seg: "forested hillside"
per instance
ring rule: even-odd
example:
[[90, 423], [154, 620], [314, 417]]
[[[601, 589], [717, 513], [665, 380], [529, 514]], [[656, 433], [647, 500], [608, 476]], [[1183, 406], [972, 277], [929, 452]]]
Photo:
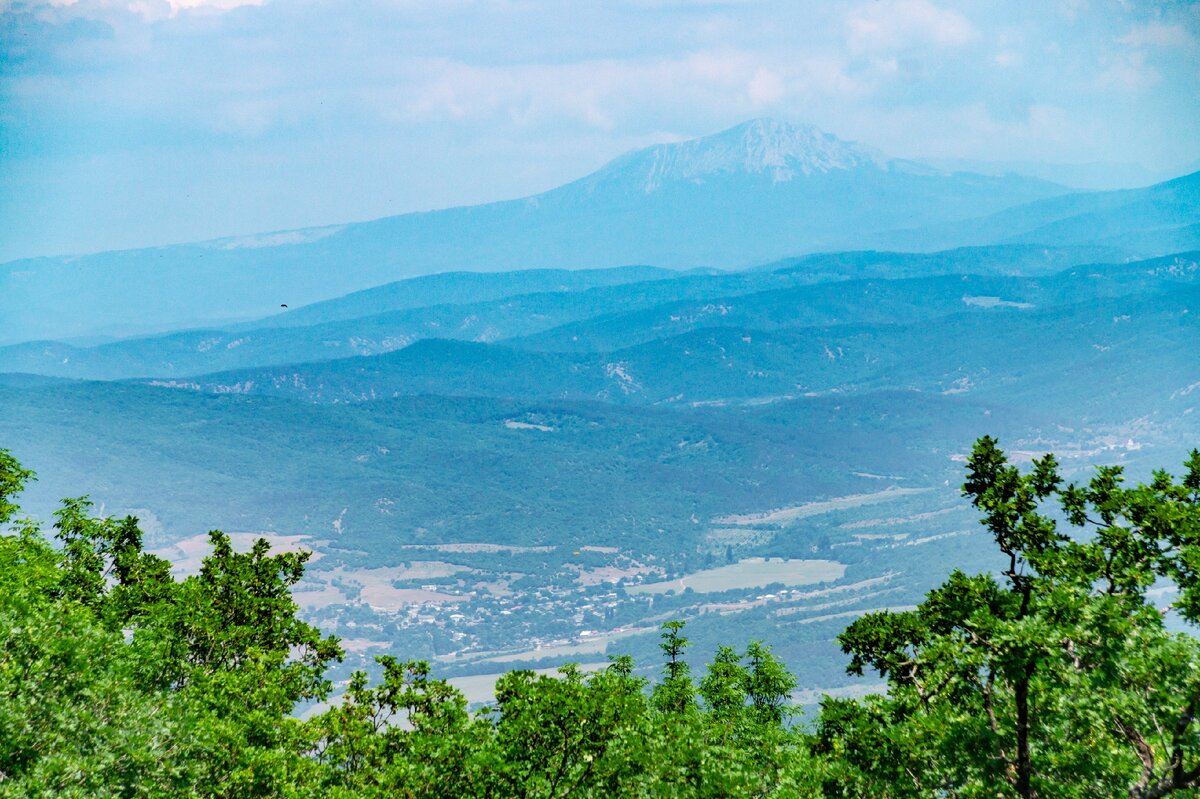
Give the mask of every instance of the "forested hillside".
[[[973, 316], [977, 322], [999, 310], [1038, 310], [1033, 316], [1104, 301], [1113, 304], [1151, 292], [1170, 292], [1198, 281], [1195, 251], [1142, 261], [1122, 261], [1117, 251], [1085, 247], [1058, 248], [1009, 246], [961, 249], [922, 255], [874, 252], [842, 253], [796, 259], [747, 272], [673, 272], [643, 268], [579, 271], [537, 270], [489, 275], [458, 273], [401, 281], [239, 325], [181, 331], [90, 346], [38, 340], [0, 348], [0, 372], [22, 372], [89, 379], [175, 378], [250, 367], [275, 367], [385, 354], [428, 339], [494, 344], [534, 352], [603, 352], [619, 360], [630, 348], [719, 326], [745, 332], [803, 328], [815, 332], [827, 327], [918, 325], [948, 317]], [[239, 378], [262, 380], [262, 371]], [[1101, 254], [1117, 262], [1091, 261]], [[354, 362], [328, 368], [355, 368]]]
[[1170, 628], [1200, 620], [1200, 451], [1193, 450], [1179, 478], [1158, 470], [1148, 484], [1128, 485], [1120, 467], [1099, 467], [1087, 481], [1068, 484], [1051, 454], [1021, 470], [986, 436], [971, 450], [962, 491], [1003, 557], [1001, 569], [981, 575], [956, 571], [912, 610], [870, 612], [851, 623], [838, 638], [849, 674], [879, 673], [887, 692], [857, 700], [824, 698], [810, 718], [798, 718], [792, 692], [797, 682], [764, 642], [704, 652], [707, 668], [693, 673], [683, 656], [689, 645], [683, 621], [662, 623], [659, 674], [647, 681], [625, 655], [590, 673], [568, 663], [551, 676], [516, 669], [497, 681], [494, 702], [476, 710], [426, 662], [381, 655], [374, 670], [332, 681], [330, 668], [345, 656], [342, 641], [299, 619], [292, 593], [310, 559], [307, 552], [273, 553], [265, 539], [237, 552], [226, 534], [213, 531], [199, 573], [179, 580], [167, 561], [145, 550], [137, 518], [98, 518], [87, 499], [64, 500], [50, 532], [21, 517], [15, 499], [32, 474], [0, 449], [0, 454], [0, 669], [0, 796], [410, 797], [1058, 797], [1194, 795], [1200, 783], [1200, 744], [1195, 717], [1200, 700], [1200, 643]]

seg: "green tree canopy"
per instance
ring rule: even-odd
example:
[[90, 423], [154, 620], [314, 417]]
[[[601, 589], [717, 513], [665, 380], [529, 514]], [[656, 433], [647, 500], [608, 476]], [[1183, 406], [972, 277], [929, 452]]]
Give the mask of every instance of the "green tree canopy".
[[[380, 656], [376, 680], [361, 670], [336, 689], [327, 674], [343, 654], [338, 641], [300, 618], [292, 595], [307, 562], [307, 553], [272, 553], [264, 540], [241, 553], [217, 530], [199, 573], [178, 579], [167, 562], [145, 551], [137, 518], [96, 518], [86, 497], [66, 500], [54, 517], [53, 540], [19, 513], [15, 498], [32, 474], [0, 449], [0, 797], [495, 797], [929, 797], [1194, 797], [1200, 790], [1200, 646], [1191, 635], [1169, 630], [1164, 615], [1200, 623], [1200, 453], [1192, 452], [1181, 478], [1157, 471], [1147, 484], [1127, 485], [1120, 467], [1100, 467], [1087, 483], [1067, 483], [1050, 454], [1022, 469], [1011, 463], [992, 438], [982, 438], [971, 451], [963, 493], [978, 511], [1001, 559], [994, 573], [953, 573], [913, 610], [872, 612], [851, 623], [839, 637], [852, 675], [875, 671], [887, 681], [887, 693], [856, 700], [825, 698], [811, 724], [795, 723], [794, 678], [764, 642], [719, 649], [695, 681], [684, 655], [689, 645], [682, 620], [662, 624], [662, 677], [651, 685], [625, 656], [590, 674], [570, 663], [553, 675], [514, 670], [497, 681], [494, 704], [476, 711], [425, 662]], [[295, 712], [317, 703], [305, 721]]]

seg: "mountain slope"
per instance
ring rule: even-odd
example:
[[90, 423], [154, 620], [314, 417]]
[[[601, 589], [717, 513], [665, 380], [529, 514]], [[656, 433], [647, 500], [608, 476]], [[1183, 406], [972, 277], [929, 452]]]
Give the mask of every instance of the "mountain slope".
[[[598, 401], [639, 405], [756, 404], [815, 394], [851, 395], [866, 392], [901, 390], [968, 395], [980, 402], [993, 401], [1064, 415], [1064, 424], [1076, 425], [1086, 418], [1114, 422], [1156, 411], [1171, 395], [1187, 396], [1200, 375], [1193, 352], [1200, 323], [1200, 287], [1177, 285], [1164, 290], [1039, 309], [1023, 302], [970, 305], [967, 311], [938, 318], [920, 318], [901, 324], [882, 322], [783, 328], [771, 331], [734, 327], [705, 328], [611, 352], [539, 352], [494, 345], [431, 339], [385, 355], [230, 372], [173, 380], [149, 380], [149, 385], [206, 393], [285, 397], [321, 403], [353, 403], [420, 394]], [[1106, 389], [1100, 392], [1088, 375], [1106, 375]]]
[[[395, 283], [264, 319], [254, 324], [233, 325], [223, 329], [196, 329], [82, 347], [54, 341], [36, 341], [0, 347], [0, 372], [21, 372], [87, 379], [117, 379], [142, 376], [177, 376], [229, 369], [388, 352], [429, 337], [487, 341], [532, 333], [593, 315], [597, 308], [647, 306], [678, 296], [691, 296], [706, 285], [734, 290], [741, 276], [684, 276], [665, 270], [631, 268], [572, 272], [557, 270], [529, 273], [538, 279], [522, 279], [527, 273], [478, 274], [450, 273]], [[421, 304], [429, 301], [455, 298], [496, 297], [500, 298], [459, 304]], [[533, 294], [509, 296], [507, 290], [538, 287], [554, 289]], [[630, 279], [641, 276], [651, 279], [623, 287], [620, 276]], [[585, 278], [604, 275], [608, 278], [556, 281], [556, 275]], [[463, 277], [461, 290], [454, 290], [455, 278]], [[367, 315], [345, 318], [361, 311]]]
[[[1106, 279], [1084, 282], [1059, 277], [1037, 284], [1001, 277], [970, 277], [971, 285], [936, 277], [932, 283], [881, 279], [960, 273], [967, 269], [1005, 274], [1039, 274], [1090, 255], [1111, 253], [1097, 248], [1050, 249], [1021, 245], [966, 249], [926, 255], [869, 252], [822, 255], [790, 260], [774, 269], [712, 274], [684, 274], [640, 267], [572, 272], [557, 270], [493, 274], [451, 273], [402, 281], [270, 317], [255, 325], [241, 325], [225, 330], [193, 330], [81, 348], [58, 342], [32, 342], [0, 348], [0, 372], [22, 372], [89, 379], [115, 379], [150, 376], [168, 378], [252, 367], [325, 360], [393, 351], [426, 337], [486, 342], [519, 338], [520, 347], [556, 350], [611, 350], [713, 324], [763, 329], [844, 321], [902, 321], [962, 311], [962, 297], [973, 293], [1039, 303], [1079, 301], [1082, 297], [1138, 291], [1156, 282], [1145, 276], [1117, 281], [1118, 267], [1095, 267]], [[549, 288], [554, 290], [481, 301], [419, 306], [428, 301], [491, 296], [522, 288]], [[874, 276], [874, 284], [839, 285], [833, 281]]]
[[1150, 256], [1200, 247], [1200, 171], [1140, 189], [1070, 194], [1021, 205], [981, 218], [886, 234], [875, 238], [881, 246], [920, 249], [952, 247], [998, 242], [1052, 245], [1118, 245]]
[[224, 325], [249, 317], [262, 317], [282, 304], [307, 304], [410, 276], [450, 270], [494, 271], [540, 267], [582, 268], [652, 263], [663, 267], [746, 266], [799, 253], [859, 246], [865, 234], [982, 216], [1021, 203], [1062, 193], [1062, 187], [1027, 178], [942, 173], [904, 161], [892, 161], [813, 129], [756, 121], [696, 141], [660, 146], [619, 158], [593, 175], [533, 197], [473, 207], [409, 214], [362, 223], [74, 258], [39, 258], [0, 265], [0, 342]]
[[[934, 319], [972, 309], [981, 312], [993, 307], [1070, 305], [1109, 297], [1161, 291], [1171, 284], [1200, 282], [1200, 253], [1193, 252], [1125, 264], [1082, 264], [1055, 275], [1029, 278], [971, 274], [957, 274], [896, 280], [878, 279], [844, 281], [777, 288], [739, 295], [710, 294], [699, 300], [684, 297], [651, 308], [631, 308], [567, 324], [505, 343], [527, 349], [555, 351], [613, 351], [702, 328], [720, 326], [765, 330], [853, 323], [906, 323]], [[805, 258], [800, 269], [824, 268]], [[775, 276], [794, 275], [793, 267], [785, 266]], [[882, 262], [889, 265], [895, 262], [889, 257]]]
[[32, 486], [26, 507], [47, 511], [64, 492], [85, 492], [117, 510], [150, 508], [176, 539], [218, 526], [228, 530], [275, 530], [332, 537], [344, 549], [365, 549], [372, 563], [405, 561], [402, 544], [477, 541], [508, 545], [597, 544], [667, 553], [689, 549], [703, 529], [691, 519], [791, 500], [800, 495], [849, 493], [872, 486], [870, 480], [852, 477], [853, 470], [943, 474], [953, 470], [944, 453], [970, 435], [981, 411], [963, 398], [906, 396], [863, 399], [865, 405], [887, 404], [921, 430], [921, 452], [911, 435], [862, 428], [827, 399], [804, 400], [789, 407], [789, 423], [758, 424], [753, 416], [664, 409], [628, 409], [601, 404], [472, 398], [410, 397], [360, 405], [331, 407], [264, 397], [217, 397], [124, 384], [80, 383], [54, 388], [0, 389], [0, 441], [46, 478]]
[[321, 323], [359, 318], [390, 312], [452, 304], [482, 303], [520, 295], [547, 292], [559, 293], [580, 292], [595, 288], [678, 278], [680, 272], [649, 266], [624, 266], [601, 269], [538, 269], [491, 273], [463, 272], [446, 272], [388, 283], [308, 305], [230, 328], [234, 330], [308, 326]]

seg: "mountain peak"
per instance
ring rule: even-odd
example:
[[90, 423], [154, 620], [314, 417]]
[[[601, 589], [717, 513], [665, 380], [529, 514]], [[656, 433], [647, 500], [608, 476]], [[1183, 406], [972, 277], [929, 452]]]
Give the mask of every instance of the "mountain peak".
[[852, 142], [842, 140], [813, 126], [793, 124], [775, 119], [764, 118], [749, 121], [712, 135], [680, 142], [656, 145], [620, 157], [601, 170], [595, 177], [608, 179], [619, 177], [631, 181], [648, 194], [667, 183], [680, 181], [698, 183], [715, 176], [737, 174], [768, 175], [773, 182], [786, 182], [797, 176], [870, 166], [883, 167], [888, 161], [875, 152]]

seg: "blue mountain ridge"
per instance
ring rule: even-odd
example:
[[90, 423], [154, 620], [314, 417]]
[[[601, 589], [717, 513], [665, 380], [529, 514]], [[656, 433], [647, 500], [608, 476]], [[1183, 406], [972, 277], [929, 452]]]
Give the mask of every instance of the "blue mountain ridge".
[[408, 277], [452, 270], [493, 271], [538, 268], [583, 268], [646, 264], [669, 268], [742, 267], [810, 251], [858, 248], [869, 235], [895, 229], [921, 227], [986, 215], [1021, 203], [1062, 194], [1068, 189], [1036, 179], [941, 172], [912, 162], [893, 160], [811, 128], [757, 119], [709, 137], [652, 147], [619, 158], [594, 174], [539, 195], [485, 205], [403, 215], [366, 222], [85, 256], [28, 259], [0, 265], [0, 343], [90, 335], [124, 335], [185, 327], [220, 326], [267, 314], [281, 304], [306, 304]]

